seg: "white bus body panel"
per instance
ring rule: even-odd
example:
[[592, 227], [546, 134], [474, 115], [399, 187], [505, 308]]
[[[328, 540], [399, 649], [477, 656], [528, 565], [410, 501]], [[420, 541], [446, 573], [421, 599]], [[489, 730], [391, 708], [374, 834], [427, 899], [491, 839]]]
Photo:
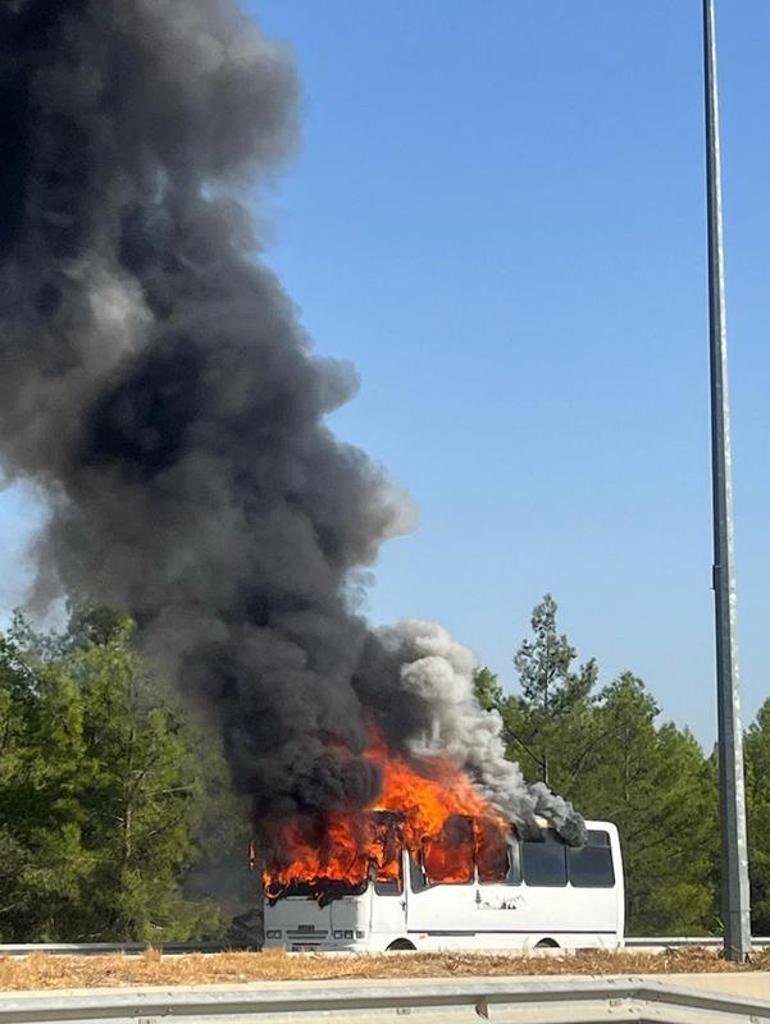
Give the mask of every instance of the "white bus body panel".
[[414, 892], [406, 869], [404, 889], [399, 895], [377, 895], [373, 884], [361, 895], [341, 897], [322, 909], [312, 898], [286, 897], [265, 908], [265, 948], [329, 950], [380, 951], [388, 949], [392, 943], [407, 943], [419, 950], [469, 950], [532, 949], [540, 942], [566, 948], [617, 948], [623, 945], [624, 923], [624, 890], [620, 844], [616, 826], [605, 822], [587, 822], [588, 829], [608, 832], [615, 879], [613, 887], [537, 886], [499, 883], [439, 884]]

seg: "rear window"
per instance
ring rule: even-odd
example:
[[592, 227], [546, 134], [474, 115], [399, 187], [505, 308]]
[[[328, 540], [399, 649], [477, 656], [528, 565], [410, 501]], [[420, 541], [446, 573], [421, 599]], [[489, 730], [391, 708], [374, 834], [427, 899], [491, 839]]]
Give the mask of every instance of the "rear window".
[[566, 848], [563, 842], [552, 831], [545, 831], [541, 841], [526, 841], [522, 843], [523, 878], [527, 885], [547, 887], [565, 886], [567, 882], [567, 863]]
[[571, 884], [576, 887], [597, 888], [612, 888], [615, 884], [615, 879], [609, 835], [606, 831], [591, 830], [588, 834], [587, 844], [580, 848], [569, 848], [568, 853], [569, 877]]

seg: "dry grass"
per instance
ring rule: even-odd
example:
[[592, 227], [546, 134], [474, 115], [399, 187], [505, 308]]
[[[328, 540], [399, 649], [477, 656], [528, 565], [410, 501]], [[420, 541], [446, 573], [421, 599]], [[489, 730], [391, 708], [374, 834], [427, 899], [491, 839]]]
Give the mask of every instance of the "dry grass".
[[770, 954], [758, 953], [751, 964], [744, 966], [729, 964], [708, 949], [690, 949], [659, 954], [584, 951], [571, 955], [545, 956], [503, 953], [475, 954], [468, 953], [377, 955], [286, 954], [282, 952], [163, 955], [154, 949], [141, 956], [114, 955], [102, 956], [54, 956], [37, 953], [24, 958], [0, 957], [0, 991], [152, 985], [236, 984], [263, 981], [367, 979], [576, 974], [584, 975], [680, 973], [770, 969]]

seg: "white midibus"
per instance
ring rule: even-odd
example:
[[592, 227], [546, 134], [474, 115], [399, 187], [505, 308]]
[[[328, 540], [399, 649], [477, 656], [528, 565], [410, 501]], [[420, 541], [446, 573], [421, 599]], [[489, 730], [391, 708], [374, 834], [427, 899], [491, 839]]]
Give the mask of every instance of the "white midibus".
[[296, 885], [265, 905], [265, 947], [293, 950], [340, 951], [518, 949], [543, 947], [580, 948], [619, 948], [624, 942], [624, 888], [620, 844], [616, 826], [606, 822], [588, 822], [588, 843], [579, 849], [565, 845], [552, 830], [544, 830], [542, 841], [508, 840], [506, 864], [484, 874], [475, 863], [466, 882], [432, 883], [424, 867], [406, 852], [402, 853], [400, 878], [396, 881], [370, 881], [358, 887], [336, 887], [335, 898], [324, 905]]

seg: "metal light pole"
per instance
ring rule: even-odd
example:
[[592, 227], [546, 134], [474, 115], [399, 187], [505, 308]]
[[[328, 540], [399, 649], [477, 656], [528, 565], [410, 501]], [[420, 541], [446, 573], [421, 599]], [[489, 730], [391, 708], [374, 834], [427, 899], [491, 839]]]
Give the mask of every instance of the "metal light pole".
[[717, 690], [722, 868], [721, 880], [725, 954], [731, 960], [744, 961], [751, 949], [749, 890], [742, 736], [740, 711], [733, 554], [733, 521], [725, 301], [720, 148], [714, 12], [714, 0], [703, 0], [707, 171], [709, 314], [711, 393], [712, 471], [714, 547], [713, 587], [715, 594]]

